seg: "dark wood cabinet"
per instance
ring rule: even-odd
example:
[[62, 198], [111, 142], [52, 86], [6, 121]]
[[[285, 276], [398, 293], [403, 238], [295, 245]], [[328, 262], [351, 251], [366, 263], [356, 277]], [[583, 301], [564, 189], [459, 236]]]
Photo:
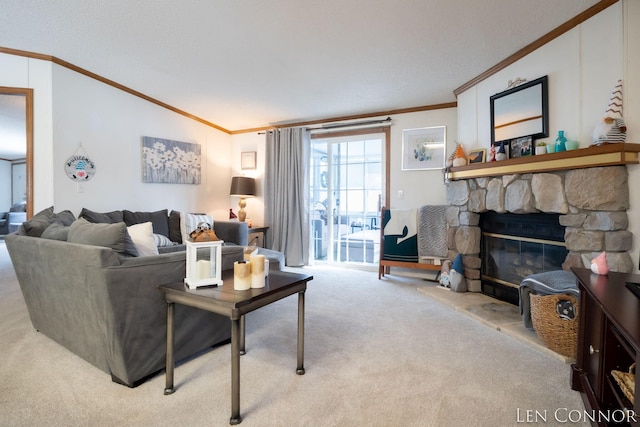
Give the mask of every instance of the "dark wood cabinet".
[[[623, 425], [640, 426], [640, 400], [637, 391], [633, 402], [626, 398], [611, 374], [612, 370], [627, 372], [632, 364], [640, 361], [640, 298], [630, 291], [626, 285], [627, 282], [640, 282], [640, 275], [610, 272], [607, 276], [594, 275], [589, 269], [573, 268], [573, 273], [578, 277], [580, 293], [580, 314], [576, 363], [572, 365], [571, 388], [582, 393], [586, 410], [593, 413], [596, 420], [593, 425]], [[640, 390], [638, 378], [636, 376], [635, 391]], [[617, 422], [622, 419], [629, 420], [621, 423]]]

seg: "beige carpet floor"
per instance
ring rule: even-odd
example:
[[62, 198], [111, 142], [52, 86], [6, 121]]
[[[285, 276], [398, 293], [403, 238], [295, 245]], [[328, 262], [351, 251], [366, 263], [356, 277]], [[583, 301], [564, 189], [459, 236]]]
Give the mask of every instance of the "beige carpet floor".
[[438, 286], [436, 282], [424, 281], [417, 287], [418, 291], [459, 311], [485, 324], [489, 327], [505, 333], [538, 350], [569, 364], [575, 362], [574, 358], [565, 356], [548, 349], [543, 342], [539, 339], [534, 330], [525, 328], [518, 307], [480, 293], [456, 293]]
[[[306, 294], [306, 319], [305, 376], [296, 376], [296, 297], [288, 298], [250, 314], [247, 318], [247, 354], [241, 358], [241, 410], [244, 426], [516, 426], [526, 410], [547, 414], [547, 420], [536, 425], [579, 425], [553, 420], [555, 410], [584, 410], [581, 397], [569, 387], [570, 366], [558, 357], [490, 326], [423, 291], [431, 283], [415, 279], [391, 276], [379, 281], [375, 272], [322, 267], [304, 269], [315, 276]], [[163, 396], [164, 375], [158, 375], [133, 390], [111, 382], [108, 376], [33, 329], [17, 282], [0, 241], [0, 419], [0, 426], [228, 426], [230, 411], [230, 354], [228, 344], [176, 366], [176, 391], [173, 395]]]

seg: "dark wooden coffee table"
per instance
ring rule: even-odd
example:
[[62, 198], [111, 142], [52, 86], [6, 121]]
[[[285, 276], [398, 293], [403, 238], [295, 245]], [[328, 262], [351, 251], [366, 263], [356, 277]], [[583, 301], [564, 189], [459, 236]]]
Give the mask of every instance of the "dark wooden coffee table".
[[264, 288], [241, 291], [234, 290], [233, 281], [233, 270], [223, 272], [223, 286], [190, 289], [182, 283], [176, 283], [158, 286], [164, 294], [167, 302], [167, 340], [166, 363], [166, 383], [164, 395], [174, 393], [174, 317], [175, 303], [186, 305], [229, 317], [231, 321], [231, 411], [230, 425], [239, 424], [242, 420], [240, 413], [240, 355], [245, 353], [245, 314], [291, 295], [298, 293], [298, 316], [297, 361], [296, 373], [302, 376], [305, 372], [303, 363], [304, 353], [304, 296], [307, 286], [307, 282], [313, 279], [311, 275], [271, 271], [268, 277]]

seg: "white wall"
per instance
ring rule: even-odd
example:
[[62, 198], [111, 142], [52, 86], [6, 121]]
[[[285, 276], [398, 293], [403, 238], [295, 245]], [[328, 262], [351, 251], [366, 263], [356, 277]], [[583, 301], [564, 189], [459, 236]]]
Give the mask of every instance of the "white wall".
[[[625, 0], [623, 4], [624, 15], [623, 19], [624, 35], [623, 67], [624, 89], [623, 97], [624, 101], [624, 116], [627, 126], [628, 142], [640, 143], [640, 24], [640, 2], [633, 0]], [[632, 259], [637, 266], [640, 255], [640, 194], [637, 186], [640, 181], [640, 165], [633, 165], [628, 167], [629, 173], [630, 203], [631, 207], [628, 211], [629, 221], [629, 230], [634, 234], [632, 255]]]
[[[53, 154], [55, 202], [56, 209], [68, 209], [77, 214], [84, 207], [101, 212], [119, 209], [140, 210], [172, 209], [191, 212], [206, 212], [218, 219], [227, 219], [225, 210], [230, 180], [230, 148], [229, 135], [139, 98], [62, 67], [55, 65], [53, 71], [53, 122], [54, 150]], [[201, 185], [143, 183], [141, 168], [141, 145], [143, 135], [200, 144], [203, 157]], [[64, 162], [77, 152], [86, 155], [96, 163], [96, 174], [92, 179], [80, 185], [67, 177], [63, 167]]]
[[34, 179], [33, 187], [34, 195], [34, 213], [52, 205], [54, 201], [53, 186], [53, 169], [52, 156], [53, 148], [52, 125], [52, 62], [0, 53], [0, 86], [24, 88], [32, 88], [34, 92]]
[[443, 182], [444, 177], [442, 170], [426, 170], [402, 171], [402, 130], [426, 127], [441, 126], [446, 126], [447, 146], [445, 157], [446, 159], [455, 148], [458, 133], [457, 122], [457, 108], [451, 108], [438, 110], [433, 110], [396, 115], [392, 116], [393, 122], [391, 129], [390, 180], [390, 200], [387, 204], [390, 208], [399, 209], [415, 208], [425, 204], [437, 205], [446, 203], [446, 188]]
[[[506, 89], [508, 81], [520, 77], [531, 80], [545, 75], [549, 75], [549, 90], [550, 134], [545, 140], [553, 142], [559, 130], [565, 130], [568, 138], [578, 140], [581, 148], [590, 146], [593, 129], [604, 113], [617, 80], [623, 79], [624, 116], [628, 129], [627, 142], [640, 143], [640, 30], [637, 24], [640, 20], [640, 1], [624, 0], [613, 5], [597, 15], [463, 93], [458, 96], [458, 117], [459, 139], [467, 149], [475, 145], [488, 148], [490, 144], [490, 122], [489, 97]], [[630, 254], [637, 265], [638, 259], [638, 239], [640, 235], [640, 197], [635, 190], [635, 183], [640, 181], [640, 166], [632, 165], [628, 167], [629, 173], [631, 206], [628, 212], [630, 230], [634, 235], [634, 247]]]
[[[256, 197], [245, 199], [247, 205], [245, 209], [248, 219], [251, 219], [253, 224], [257, 226], [264, 225], [264, 186], [265, 164], [265, 143], [266, 137], [263, 132], [252, 132], [250, 133], [244, 133], [231, 136], [232, 144], [230, 165], [231, 169], [231, 176], [246, 176], [256, 178]], [[242, 170], [240, 161], [242, 152], [251, 152], [256, 151], [256, 162], [257, 166], [255, 170]], [[233, 208], [233, 212], [237, 214], [239, 198], [228, 196], [229, 186], [226, 187], [228, 204], [227, 213], [229, 208]]]
[[519, 77], [533, 80], [544, 75], [549, 76], [549, 137], [544, 139], [553, 142], [559, 130], [564, 130], [568, 139], [578, 140], [582, 148], [590, 145], [592, 131], [604, 112], [617, 80], [623, 77], [623, 43], [621, 22], [622, 6], [618, 3], [497, 73], [458, 96], [458, 114], [459, 138], [467, 150], [473, 143], [489, 149], [490, 143], [490, 96], [507, 89], [508, 82]]
[[[0, 53], [0, 86], [34, 88], [34, 213], [52, 205], [58, 210], [69, 209], [77, 215], [83, 207], [98, 211], [121, 209], [142, 210], [170, 209], [210, 213], [216, 218], [227, 218], [226, 209], [230, 179], [230, 139], [228, 135], [205, 125], [50, 62]], [[151, 136], [201, 144], [203, 157], [201, 185], [142, 184], [141, 176], [141, 136]], [[81, 143], [85, 153], [97, 164], [96, 177], [80, 186], [67, 178], [63, 167], [64, 161], [75, 153]]]

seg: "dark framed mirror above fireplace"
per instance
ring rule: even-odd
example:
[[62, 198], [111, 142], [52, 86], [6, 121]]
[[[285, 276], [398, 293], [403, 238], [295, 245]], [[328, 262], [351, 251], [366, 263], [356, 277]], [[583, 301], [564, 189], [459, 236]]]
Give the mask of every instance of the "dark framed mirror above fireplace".
[[487, 212], [482, 214], [480, 219], [481, 237], [481, 292], [493, 297], [517, 305], [519, 302], [518, 289], [523, 279], [532, 274], [561, 269], [568, 253], [564, 239], [565, 227], [559, 224], [559, 214], [547, 213], [532, 213], [522, 214]]
[[541, 138], [548, 137], [549, 125], [548, 94], [548, 77], [544, 76], [501, 92], [490, 97], [491, 137], [491, 144], [501, 141], [508, 141], [524, 137], [530, 137], [534, 140]]

